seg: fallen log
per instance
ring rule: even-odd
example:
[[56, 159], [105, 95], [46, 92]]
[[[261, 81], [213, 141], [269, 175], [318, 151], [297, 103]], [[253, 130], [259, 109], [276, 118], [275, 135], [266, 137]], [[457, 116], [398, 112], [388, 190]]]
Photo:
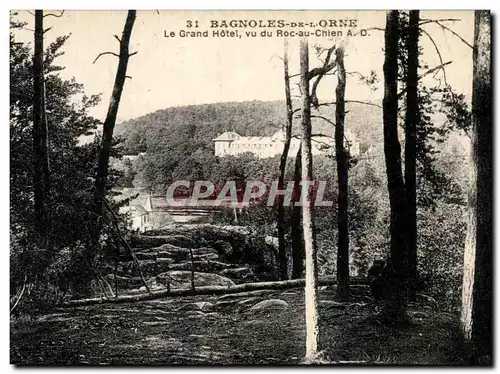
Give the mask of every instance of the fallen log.
[[[205, 286], [197, 287], [193, 293], [192, 288], [172, 290], [167, 289], [155, 291], [148, 293], [120, 296], [112, 299], [100, 298], [94, 298], [75, 300], [70, 300], [59, 305], [65, 307], [83, 306], [108, 303], [123, 303], [141, 301], [145, 301], [168, 297], [204, 295], [214, 295], [229, 294], [266, 289], [281, 290], [293, 288], [303, 287], [305, 283], [304, 279], [295, 279], [291, 280], [240, 284], [228, 287], [224, 286]], [[337, 283], [335, 277], [321, 277], [319, 280], [319, 286], [334, 285]], [[351, 284], [351, 287], [355, 286]]]

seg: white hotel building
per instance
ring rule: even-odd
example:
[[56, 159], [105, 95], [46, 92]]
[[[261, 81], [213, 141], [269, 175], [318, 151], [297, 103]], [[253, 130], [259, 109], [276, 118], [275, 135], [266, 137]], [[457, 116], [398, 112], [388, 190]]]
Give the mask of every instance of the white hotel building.
[[[219, 156], [236, 155], [249, 152], [261, 158], [269, 158], [277, 155], [281, 155], [284, 145], [284, 132], [281, 130], [269, 137], [242, 136], [233, 131], [226, 132], [213, 139], [215, 146], [215, 155]], [[312, 154], [320, 154], [333, 153], [334, 141], [333, 137], [326, 135], [322, 136], [314, 136], [312, 139]], [[345, 133], [346, 141], [351, 156], [355, 156], [359, 155], [359, 143], [355, 138], [351, 131], [346, 129]], [[295, 155], [299, 148], [300, 144], [300, 139], [296, 137], [292, 137], [289, 151], [291, 156]]]

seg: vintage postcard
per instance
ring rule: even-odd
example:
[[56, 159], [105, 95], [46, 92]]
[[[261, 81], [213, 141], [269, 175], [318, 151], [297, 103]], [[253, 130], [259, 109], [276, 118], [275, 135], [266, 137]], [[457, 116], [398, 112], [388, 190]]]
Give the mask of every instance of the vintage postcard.
[[492, 114], [491, 15], [489, 11], [421, 11], [415, 10], [323, 11], [11, 10], [10, 21], [10, 358], [13, 365], [492, 365]]

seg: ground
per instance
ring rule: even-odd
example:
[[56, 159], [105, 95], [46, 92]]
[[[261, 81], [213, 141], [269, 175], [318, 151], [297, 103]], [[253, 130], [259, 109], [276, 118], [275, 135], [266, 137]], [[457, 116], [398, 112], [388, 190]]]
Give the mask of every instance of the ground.
[[[284, 291], [257, 291], [243, 295], [179, 297], [123, 304], [105, 304], [74, 308], [59, 309], [31, 320], [23, 318], [11, 321], [11, 363], [29, 365], [66, 365], [79, 364], [102, 365], [125, 364], [174, 364], [209, 365], [260, 364], [296, 364], [301, 362], [305, 352], [304, 295], [300, 288]], [[320, 293], [320, 353], [316, 363], [329, 364], [362, 364], [451, 365], [462, 364], [457, 319], [456, 315], [438, 311], [428, 305], [418, 304], [410, 306], [409, 313], [412, 323], [405, 327], [389, 327], [380, 323], [375, 316], [380, 306], [358, 291], [351, 302], [343, 303], [335, 301], [334, 290], [322, 289]], [[288, 307], [255, 311], [250, 310], [251, 306], [268, 299], [279, 299], [288, 302]], [[210, 302], [205, 304], [194, 302]]]

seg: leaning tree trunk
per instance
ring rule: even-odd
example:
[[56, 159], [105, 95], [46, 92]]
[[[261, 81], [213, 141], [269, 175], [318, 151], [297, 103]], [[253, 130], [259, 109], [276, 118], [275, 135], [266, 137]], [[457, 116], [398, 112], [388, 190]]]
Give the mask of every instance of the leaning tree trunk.
[[409, 296], [413, 300], [415, 299], [417, 276], [417, 211], [416, 188], [416, 128], [419, 116], [418, 105], [418, 59], [419, 53], [418, 49], [419, 29], [419, 10], [411, 10], [409, 16], [409, 24], [407, 44], [408, 54], [406, 88], [406, 107], [405, 130], [405, 188], [407, 208], [407, 229], [408, 257]]
[[492, 151], [493, 129], [492, 119], [491, 50], [491, 16], [489, 11], [475, 11], [475, 22], [473, 64], [472, 124], [472, 137], [469, 196], [469, 219], [464, 258], [464, 272], [462, 296], [461, 327], [463, 334], [471, 349], [470, 356], [471, 363], [492, 365], [492, 334], [493, 330], [492, 319], [492, 290], [493, 276], [492, 272], [493, 260], [492, 256], [493, 208], [493, 168]]
[[[314, 218], [314, 208], [312, 200], [312, 188], [308, 186], [302, 186], [302, 216], [305, 251], [306, 272], [305, 277], [305, 306], [306, 328], [306, 360], [310, 360], [314, 358], [317, 353], [318, 345], [318, 314], [317, 291], [317, 266]], [[309, 80], [308, 76], [309, 70], [308, 42], [306, 38], [300, 41], [300, 86], [302, 102], [302, 114], [301, 137], [302, 150], [301, 154], [302, 164], [302, 182], [307, 182], [312, 181], [312, 164], [310, 107], [311, 103], [309, 89]]]
[[[284, 65], [284, 72], [285, 92], [287, 116], [287, 122], [285, 128], [285, 133], [284, 146], [280, 161], [278, 185], [280, 189], [284, 187], [284, 183], [286, 167], [291, 140], [293, 119], [293, 112], [290, 88], [288, 49], [288, 42], [285, 38], [284, 45], [284, 55], [283, 59]], [[285, 209], [283, 205], [284, 200], [283, 196], [279, 196], [278, 203], [278, 247], [279, 269], [280, 279], [284, 280], [288, 278], [288, 261], [286, 249], [285, 234]]]
[[48, 136], [45, 118], [44, 101], [43, 43], [43, 10], [35, 10], [35, 17], [34, 47], [33, 68], [33, 83], [34, 87], [33, 98], [33, 160], [34, 194], [35, 230], [38, 236], [38, 243], [45, 247], [47, 246], [48, 236], [48, 217], [47, 206], [49, 173], [48, 164], [48, 149], [47, 142]]
[[92, 234], [92, 244], [83, 255], [82, 263], [80, 268], [83, 273], [78, 287], [80, 293], [90, 293], [90, 285], [93, 265], [97, 252], [100, 235], [102, 227], [103, 204], [103, 200], [106, 196], [105, 189], [107, 181], [109, 160], [117, 114], [126, 76], [128, 62], [130, 57], [129, 46], [132, 31], [136, 15], [136, 10], [129, 10], [120, 41], [120, 47], [119, 60], [112, 94], [103, 128], [103, 133], [101, 143], [92, 199], [92, 213], [95, 218], [95, 222]]
[[407, 289], [407, 266], [406, 221], [405, 192], [401, 164], [401, 148], [398, 137], [398, 108], [397, 85], [398, 61], [398, 41], [399, 37], [398, 22], [398, 11], [388, 11], [386, 19], [385, 37], [384, 86], [383, 110], [384, 142], [384, 149], [390, 205], [390, 254], [388, 263], [387, 282], [387, 294], [382, 316], [388, 321], [399, 322], [406, 319]]
[[292, 279], [298, 279], [303, 277], [304, 271], [304, 262], [305, 254], [302, 227], [302, 214], [300, 206], [295, 206], [295, 203], [300, 200], [300, 185], [302, 170], [301, 156], [302, 152], [302, 148], [300, 145], [295, 159], [294, 178], [294, 183], [293, 204], [291, 220], [291, 235], [292, 241], [291, 245], [292, 249]]
[[[93, 195], [93, 212], [97, 217], [101, 217], [103, 208], [103, 203], [102, 199], [105, 198], [105, 188], [107, 181], [110, 152], [112, 144], [114, 127], [116, 122], [117, 114], [126, 76], [128, 62], [130, 57], [129, 50], [129, 43], [137, 11], [129, 10], [120, 42], [120, 49], [119, 60], [112, 94], [106, 118], [103, 127], [103, 132], [95, 182], [95, 191]], [[95, 233], [96, 239], [100, 234], [100, 229], [102, 224], [99, 224]]]
[[337, 295], [340, 299], [345, 300], [349, 298], [349, 244], [348, 221], [348, 154], [344, 144], [345, 104], [346, 73], [344, 65], [344, 52], [343, 47], [339, 47], [335, 50], [338, 81], [336, 89], [336, 112], [335, 141], [335, 152], [337, 164], [338, 196], [338, 210], [337, 214], [338, 222], [337, 271], [337, 280], [338, 286], [337, 291]]

